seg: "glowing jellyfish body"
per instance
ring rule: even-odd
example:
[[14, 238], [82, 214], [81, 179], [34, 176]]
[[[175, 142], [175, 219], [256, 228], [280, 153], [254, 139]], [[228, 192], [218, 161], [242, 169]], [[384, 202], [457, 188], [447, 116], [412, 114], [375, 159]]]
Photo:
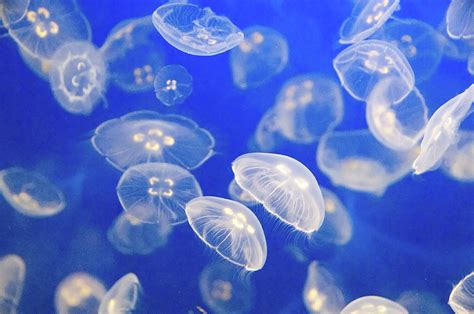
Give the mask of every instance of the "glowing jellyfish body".
[[230, 198], [243, 204], [247, 206], [253, 206], [259, 203], [258, 202], [258, 201], [254, 199], [252, 195], [245, 191], [239, 186], [235, 180], [234, 178], [230, 183], [228, 189], [228, 193], [230, 197]]
[[285, 38], [278, 32], [272, 28], [260, 26], [254, 26], [244, 30], [245, 39], [235, 49], [231, 50], [230, 57], [230, 63], [234, 84], [241, 89], [245, 89], [258, 86], [264, 84], [276, 75], [283, 71], [288, 62], [288, 44]]
[[356, 3], [350, 17], [344, 21], [340, 29], [340, 38], [339, 42], [343, 44], [351, 44], [359, 42], [369, 37], [373, 34], [388, 20], [399, 5], [399, 0], [358, 0]]
[[456, 314], [460, 314], [471, 313], [474, 311], [474, 272], [472, 272], [462, 279], [453, 289], [449, 297], [448, 303], [452, 309]]
[[155, 78], [154, 85], [156, 97], [166, 106], [171, 106], [183, 103], [190, 95], [193, 89], [193, 79], [185, 67], [178, 65], [169, 65], [160, 69]]
[[161, 6], [154, 12], [152, 17], [154, 26], [167, 42], [176, 48], [188, 54], [202, 56], [209, 56], [222, 53], [235, 47], [243, 40], [244, 36], [242, 32], [226, 17], [217, 15], [208, 7], [201, 9], [199, 6], [181, 1], [167, 3]]
[[202, 195], [201, 189], [195, 177], [185, 169], [177, 165], [165, 163], [148, 163], [136, 165], [127, 169], [123, 174], [117, 186], [117, 195], [124, 210], [134, 217], [144, 222], [153, 223], [168, 222], [172, 224], [178, 224], [186, 221], [186, 215], [184, 209], [186, 203], [193, 199]]
[[474, 100], [474, 83], [468, 89], [453, 98], [437, 109], [428, 122], [421, 145], [421, 152], [413, 163], [413, 168], [416, 174], [420, 174], [430, 170], [433, 170], [439, 166], [442, 159], [449, 147], [457, 141], [458, 137], [458, 130], [461, 123], [469, 114]]
[[107, 292], [102, 299], [98, 311], [99, 314], [127, 314], [136, 313], [140, 299], [141, 291], [141, 285], [137, 276], [132, 273], [128, 273], [128, 274], [119, 279]]
[[233, 163], [232, 167], [235, 177], [235, 179], [239, 186], [250, 194], [264, 206], [267, 211], [274, 215], [282, 221], [292, 226], [296, 229], [307, 233], [311, 233], [319, 229], [324, 219], [324, 201], [317, 181], [311, 171], [298, 161], [290, 157], [282, 155], [266, 153], [250, 153], [239, 156]]
[[447, 31], [449, 36], [454, 39], [469, 39], [474, 38], [474, 2], [471, 0], [452, 0], [448, 8], [446, 17]]
[[388, 299], [382, 297], [376, 296], [366, 296], [357, 299], [347, 304], [341, 312], [341, 314], [351, 314], [355, 313], [374, 314], [408, 314], [408, 311], [404, 307], [397, 303]]
[[209, 132], [200, 128], [193, 120], [177, 115], [164, 115], [151, 111], [136, 111], [119, 118], [106, 121], [97, 128], [93, 137], [92, 142], [96, 150], [102, 155], [114, 166], [120, 170], [124, 170], [133, 165], [150, 162], [164, 162], [177, 164], [187, 169], [193, 169], [198, 167], [213, 155], [214, 139]]
[[90, 42], [71, 42], [62, 46], [56, 51], [51, 59], [49, 74], [50, 82], [53, 93], [60, 105], [67, 111], [74, 114], [78, 114], [87, 115], [91, 113], [99, 102], [104, 97], [107, 81], [107, 70], [106, 65], [100, 52]]
[[48, 217], [59, 213], [65, 208], [66, 202], [63, 193], [46, 178], [39, 174], [20, 168], [10, 168], [0, 171], [0, 190], [8, 203], [19, 212], [24, 215], [34, 217]]
[[413, 88], [415, 83], [415, 77], [412, 69], [406, 58], [398, 48], [390, 43], [378, 40], [366, 40], [353, 45], [340, 52], [333, 61], [333, 65], [342, 85], [351, 96], [358, 100], [365, 101], [370, 94], [374, 87], [380, 80], [388, 78], [396, 78], [390, 88], [390, 95], [392, 95], [392, 101], [397, 102], [401, 100], [407, 96]]
[[452, 145], [445, 154], [442, 166], [442, 170], [453, 179], [465, 182], [470, 182], [474, 181], [474, 163], [472, 162], [474, 159], [474, 131], [460, 131], [458, 135], [459, 139], [456, 144]]
[[26, 268], [25, 264], [22, 258], [16, 255], [7, 255], [0, 258], [0, 313], [16, 313], [17, 308], [21, 298], [22, 294], [25, 276]]
[[194, 231], [204, 243], [213, 249], [226, 260], [242, 267], [249, 271], [255, 271], [260, 269], [264, 266], [267, 255], [267, 248], [265, 236], [261, 225], [257, 218], [250, 209], [237, 202], [217, 197], [200, 197], [192, 200], [187, 204], [185, 209], [188, 221]]

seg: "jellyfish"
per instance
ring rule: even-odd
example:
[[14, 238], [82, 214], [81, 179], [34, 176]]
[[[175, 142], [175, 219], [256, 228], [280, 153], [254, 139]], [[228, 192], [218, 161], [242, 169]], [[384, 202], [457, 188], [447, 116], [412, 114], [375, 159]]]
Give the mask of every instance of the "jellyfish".
[[55, 309], [58, 314], [81, 313], [97, 313], [101, 301], [106, 294], [106, 290], [103, 284], [94, 277], [86, 273], [72, 273], [61, 281], [56, 289], [55, 296]]
[[333, 61], [333, 65], [342, 85], [353, 98], [363, 101], [367, 99], [374, 87], [380, 80], [391, 77], [398, 78], [390, 88], [391, 101], [398, 102], [407, 96], [413, 88], [415, 83], [415, 77], [412, 69], [406, 58], [398, 48], [390, 43], [378, 40], [366, 40], [353, 45], [340, 52]]
[[164, 162], [177, 164], [187, 169], [197, 168], [213, 155], [213, 148], [215, 144], [214, 138], [208, 131], [201, 128], [192, 120], [178, 115], [164, 115], [151, 111], [135, 111], [116, 119], [109, 120], [101, 124], [96, 130], [92, 140], [94, 148], [102, 155], [107, 158], [107, 161], [119, 170], [124, 170], [133, 165], [150, 162]]
[[340, 29], [340, 38], [339, 42], [342, 44], [351, 44], [359, 42], [369, 37], [377, 31], [388, 20], [399, 5], [399, 0], [358, 0], [355, 5], [350, 17], [344, 21]]
[[171, 224], [179, 224], [186, 221], [186, 215], [184, 211], [185, 205], [191, 200], [202, 195], [200, 186], [194, 176], [185, 169], [177, 165], [165, 163], [148, 163], [146, 164], [140, 164], [130, 167], [123, 173], [117, 186], [117, 194], [120, 202], [124, 210], [137, 219], [144, 222], [151, 223], [169, 222]]
[[154, 80], [154, 86], [157, 99], [167, 106], [171, 106], [183, 103], [190, 95], [193, 89], [193, 79], [185, 67], [178, 65], [169, 65], [160, 69]]
[[266, 153], [249, 153], [239, 156], [232, 164], [232, 168], [236, 181], [241, 188], [249, 193], [264, 206], [266, 210], [282, 221], [298, 230], [309, 234], [319, 229], [324, 219], [324, 201], [317, 181], [311, 171], [298, 161], [288, 156]]
[[16, 23], [24, 17], [30, 4], [30, 0], [2, 0], [0, 3], [0, 28], [8, 28], [9, 25]]
[[339, 86], [331, 80], [314, 74], [308, 74], [295, 77], [286, 82], [278, 94], [275, 106], [275, 112], [279, 131], [284, 137], [293, 142], [300, 143], [312, 143], [319, 139], [323, 134], [332, 129], [340, 123], [343, 117], [344, 112], [343, 97]]
[[0, 258], [0, 313], [16, 313], [22, 294], [25, 276], [26, 268], [25, 264], [22, 258], [17, 255], [7, 255]]
[[89, 42], [83, 42], [79, 41], [65, 44], [55, 52], [51, 60], [49, 75], [52, 90], [55, 97], [64, 110], [74, 114], [89, 115], [94, 109], [100, 100], [104, 100], [104, 94], [106, 89], [107, 79], [107, 69], [101, 53]]
[[247, 206], [253, 206], [259, 204], [257, 200], [255, 200], [251, 194], [245, 191], [239, 186], [235, 180], [234, 178], [230, 183], [228, 189], [228, 193], [230, 197], [230, 198]]
[[459, 131], [458, 136], [459, 140], [448, 149], [443, 159], [442, 170], [453, 179], [465, 182], [474, 182], [474, 165], [472, 161], [474, 160], [474, 131]]
[[474, 38], [474, 2], [470, 0], [452, 0], [448, 8], [446, 18], [447, 32], [450, 37], [454, 39], [469, 39]]
[[27, 216], [41, 218], [55, 215], [62, 211], [66, 205], [64, 194], [45, 177], [37, 173], [28, 171], [22, 168], [14, 167], [0, 171], [0, 191], [11, 206], [20, 213]]
[[229, 262], [244, 268], [248, 271], [255, 271], [260, 269], [264, 266], [267, 255], [267, 248], [265, 236], [261, 225], [257, 218], [252, 211], [240, 203], [222, 198], [205, 196], [196, 198], [187, 203], [185, 210], [189, 223], [194, 231], [203, 242], [217, 252], [222, 257]]
[[267, 152], [273, 151], [279, 144], [281, 136], [279, 132], [279, 127], [277, 119], [276, 113], [273, 107], [265, 112], [262, 117], [258, 123], [254, 134], [249, 143], [249, 148], [254, 151]]
[[42, 79], [46, 81], [49, 81], [49, 72], [51, 65], [51, 64], [50, 60], [32, 55], [27, 51], [19, 47], [19, 53], [22, 59], [27, 66], [27, 67], [31, 69], [35, 75]]
[[133, 273], [128, 273], [117, 281], [107, 292], [103, 297], [100, 303], [98, 310], [98, 314], [116, 314], [118, 313], [129, 314], [137, 312], [141, 294], [141, 285], [137, 276]]
[[198, 6], [184, 1], [171, 1], [159, 7], [154, 13], [152, 17], [154, 26], [168, 43], [178, 49], [188, 54], [200, 56], [210, 56], [219, 54], [231, 49], [238, 45], [243, 40], [244, 36], [242, 32], [225, 16], [218, 16], [208, 7], [202, 9]]
[[230, 63], [234, 84], [241, 89], [247, 89], [252, 87], [256, 87], [265, 83], [284, 70], [288, 62], [288, 44], [284, 36], [272, 28], [261, 26], [253, 26], [244, 30], [245, 39], [236, 48], [231, 50], [230, 57]]
[[442, 314], [446, 312], [443, 306], [438, 300], [437, 296], [431, 293], [426, 291], [421, 291], [412, 290], [403, 292], [396, 302], [405, 308], [409, 313], [414, 314], [421, 314], [425, 313]]
[[376, 296], [364, 296], [353, 301], [346, 305], [341, 312], [341, 314], [363, 313], [366, 314], [408, 314], [408, 311], [404, 307], [397, 303], [391, 300], [382, 297]]
[[449, 297], [448, 303], [452, 310], [457, 314], [472, 313], [474, 310], [474, 272], [471, 272], [458, 283], [453, 289]]
[[435, 169], [439, 166], [442, 159], [449, 147], [457, 141], [458, 137], [458, 129], [463, 120], [468, 116], [471, 111], [472, 104], [474, 101], [474, 83], [468, 89], [454, 97], [437, 109], [428, 122], [421, 145], [421, 150], [418, 156], [414, 161], [412, 166], [416, 174], [420, 174]]

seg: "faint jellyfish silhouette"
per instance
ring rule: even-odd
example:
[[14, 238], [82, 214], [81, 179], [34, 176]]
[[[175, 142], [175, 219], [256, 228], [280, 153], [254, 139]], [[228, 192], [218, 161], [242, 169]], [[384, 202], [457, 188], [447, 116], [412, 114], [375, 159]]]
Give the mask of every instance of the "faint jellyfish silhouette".
[[444, 54], [447, 58], [459, 61], [466, 60], [474, 46], [474, 38], [468, 39], [452, 39], [447, 32], [447, 28], [446, 19], [444, 19], [437, 28], [438, 31], [441, 35], [441, 39], [444, 46]]
[[252, 211], [243, 205], [237, 202], [217, 197], [199, 197], [188, 202], [185, 209], [188, 221], [194, 231], [203, 242], [214, 250], [227, 261], [240, 266], [244, 268], [248, 271], [255, 271], [260, 269], [264, 266], [267, 255], [267, 248], [265, 236], [261, 225], [257, 218]]
[[367, 314], [408, 314], [408, 311], [404, 307], [397, 303], [388, 299], [382, 297], [376, 296], [364, 296], [353, 301], [344, 307], [340, 314], [362, 313]]
[[426, 313], [441, 314], [446, 313], [444, 308], [435, 295], [429, 292], [424, 291], [420, 291], [410, 290], [402, 293], [396, 302], [405, 308], [411, 314], [422, 314]]
[[449, 176], [456, 180], [466, 182], [470, 182], [474, 181], [474, 163], [472, 162], [474, 159], [474, 131], [459, 131], [458, 136], [459, 139], [456, 144], [450, 146], [445, 155], [441, 169]]
[[141, 294], [141, 285], [137, 276], [133, 273], [128, 273], [117, 281], [107, 292], [102, 299], [98, 311], [99, 314], [126, 314], [137, 313]]
[[457, 314], [472, 313], [474, 310], [474, 272], [471, 272], [458, 283], [453, 289], [449, 297], [448, 303], [452, 310]]
[[353, 45], [340, 52], [333, 61], [333, 65], [342, 85], [353, 98], [363, 101], [367, 99], [375, 85], [382, 79], [393, 77], [398, 78], [390, 88], [391, 101], [398, 102], [407, 96], [413, 88], [415, 83], [415, 77], [412, 68], [403, 54], [397, 47], [387, 42], [376, 40], [366, 40]]
[[203, 9], [196, 5], [182, 1], [171, 1], [157, 8], [152, 17], [154, 26], [167, 42], [176, 48], [188, 54], [202, 56], [209, 56], [219, 54], [231, 49], [238, 45], [244, 38], [243, 34], [227, 17], [216, 15], [211, 9], [207, 7]]
[[236, 181], [240, 187], [254, 197], [258, 202], [262, 203], [266, 210], [282, 221], [298, 230], [309, 234], [319, 229], [324, 219], [324, 201], [317, 180], [308, 168], [298, 161], [288, 156], [266, 153], [249, 153], [240, 156], [232, 162], [232, 168]]
[[474, 51], [471, 53], [470, 54], [468, 58], [468, 72], [472, 75], [474, 76]]
[[51, 65], [51, 63], [49, 59], [42, 58], [32, 55], [27, 51], [19, 47], [19, 53], [22, 59], [27, 66], [27, 67], [31, 69], [35, 75], [36, 75], [40, 78], [46, 81], [49, 81], [49, 72]]
[[27, 216], [40, 218], [55, 215], [62, 211], [66, 205], [64, 194], [46, 178], [39, 174], [15, 167], [5, 169], [0, 172], [0, 191], [3, 195], [8, 203], [20, 213]]
[[92, 140], [94, 148], [102, 155], [107, 158], [107, 161], [120, 170], [124, 170], [133, 165], [150, 162], [165, 162], [177, 164], [187, 169], [197, 168], [213, 155], [213, 150], [215, 143], [214, 139], [208, 131], [201, 128], [193, 121], [183, 116], [175, 115], [164, 115], [151, 111], [135, 111], [116, 119], [109, 120], [101, 124], [96, 130]]
[[248, 146], [251, 151], [270, 152], [274, 150], [278, 145], [280, 141], [281, 136], [279, 132], [279, 127], [277, 119], [276, 113], [273, 107], [265, 112], [262, 117], [258, 123], [254, 134], [250, 140]]
[[0, 313], [16, 313], [22, 294], [24, 283], [26, 268], [25, 264], [22, 258], [16, 255], [7, 255], [0, 258]]
[[193, 89], [193, 79], [185, 67], [178, 65], [167, 65], [159, 70], [154, 81], [154, 87], [157, 99], [167, 106], [171, 106], [183, 103], [190, 95]]
[[16, 23], [24, 17], [30, 4], [30, 0], [2, 0], [0, 3], [0, 28], [8, 28], [12, 24]]
[[450, 37], [454, 39], [467, 39], [474, 38], [474, 2], [467, 0], [452, 0], [448, 8], [446, 18], [447, 32]]
[[195, 177], [187, 170], [177, 165], [165, 163], [148, 163], [146, 164], [138, 164], [127, 169], [123, 174], [117, 186], [117, 194], [120, 202], [124, 210], [131, 215], [143, 222], [152, 223], [168, 222], [173, 225], [182, 223], [186, 221], [186, 215], [184, 211], [185, 205], [191, 200], [202, 195], [201, 189]]
[[254, 199], [252, 195], [245, 191], [239, 186], [235, 180], [234, 178], [230, 183], [228, 189], [228, 193], [230, 197], [230, 198], [247, 206], [253, 206], [259, 204], [257, 200]]
[[288, 44], [284, 36], [272, 28], [261, 26], [253, 26], [244, 30], [245, 39], [241, 42], [237, 48], [231, 50], [230, 57], [230, 63], [234, 84], [241, 89], [256, 87], [265, 83], [273, 77], [283, 71], [288, 62]]

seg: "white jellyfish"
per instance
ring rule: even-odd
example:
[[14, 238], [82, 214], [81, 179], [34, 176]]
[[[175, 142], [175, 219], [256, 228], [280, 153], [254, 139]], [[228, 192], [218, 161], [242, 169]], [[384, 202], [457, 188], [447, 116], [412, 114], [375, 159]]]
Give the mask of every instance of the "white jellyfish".
[[474, 2], [470, 0], [452, 0], [448, 8], [446, 18], [447, 32], [450, 37], [454, 39], [467, 39], [474, 38]]
[[190, 95], [193, 89], [193, 79], [185, 67], [178, 65], [167, 65], [159, 70], [154, 81], [154, 87], [156, 96], [165, 106], [171, 106], [183, 103]]
[[344, 307], [340, 314], [362, 313], [367, 314], [408, 314], [408, 311], [404, 307], [397, 303], [391, 300], [382, 297], [376, 296], [364, 296], [353, 301]]
[[230, 198], [243, 204], [247, 206], [253, 206], [259, 203], [258, 202], [250, 193], [249, 193], [241, 188], [234, 179], [230, 182], [228, 189], [228, 193], [230, 197]]
[[474, 312], [474, 272], [471, 272], [458, 283], [453, 289], [449, 297], [448, 303], [452, 309], [456, 314], [463, 314], [470, 313]]
[[25, 276], [26, 268], [25, 264], [22, 258], [16, 255], [7, 255], [0, 258], [0, 313], [16, 313], [22, 294]]
[[474, 181], [474, 163], [472, 162], [474, 159], [474, 131], [459, 131], [458, 136], [459, 140], [448, 149], [443, 159], [442, 170], [453, 179], [465, 182], [470, 182]]
[[98, 311], [99, 314], [128, 314], [137, 313], [141, 294], [141, 285], [137, 276], [133, 273], [128, 273], [117, 281], [107, 292], [102, 299]]

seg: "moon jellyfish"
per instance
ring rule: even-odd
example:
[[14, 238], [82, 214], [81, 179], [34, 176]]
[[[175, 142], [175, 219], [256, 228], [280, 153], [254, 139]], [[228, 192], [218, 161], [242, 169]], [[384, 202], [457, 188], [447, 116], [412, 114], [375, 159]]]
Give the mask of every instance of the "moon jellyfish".
[[58, 314], [87, 313], [97, 313], [100, 303], [106, 292], [106, 290], [102, 283], [87, 273], [74, 273], [71, 274], [61, 281], [56, 290], [55, 297], [55, 309]]
[[25, 276], [26, 268], [25, 264], [22, 258], [16, 255], [5, 255], [0, 260], [0, 313], [16, 313], [22, 294]]
[[358, 0], [355, 5], [350, 17], [344, 21], [340, 29], [340, 38], [339, 42], [342, 44], [350, 44], [359, 42], [369, 37], [373, 34], [388, 20], [399, 5], [399, 0]]
[[353, 98], [363, 101], [367, 99], [374, 87], [380, 80], [388, 78], [397, 78], [390, 87], [390, 94], [393, 102], [398, 102], [407, 96], [414, 87], [415, 81], [415, 77], [412, 68], [403, 54], [397, 47], [387, 42], [376, 40], [366, 40], [353, 45], [340, 52], [333, 61], [333, 65], [342, 85]]
[[474, 165], [472, 161], [474, 160], [474, 131], [459, 131], [458, 137], [459, 139], [456, 144], [452, 145], [447, 151], [443, 159], [442, 170], [451, 177], [456, 180], [466, 182], [470, 182], [474, 181]]
[[417, 291], [412, 290], [403, 292], [396, 302], [404, 307], [411, 314], [421, 314], [425, 313], [442, 314], [446, 312], [442, 304], [438, 300], [437, 296], [431, 293], [423, 291]]
[[254, 151], [258, 151], [269, 152], [273, 150], [278, 146], [280, 136], [279, 131], [279, 127], [275, 110], [274, 108], [270, 108], [264, 113], [262, 117], [258, 123], [254, 134], [249, 143], [249, 148]]
[[451, 308], [454, 312], [458, 314], [471, 313], [474, 311], [474, 272], [472, 272], [462, 279], [453, 289], [449, 297], [448, 303]]
[[308, 266], [307, 276], [303, 292], [303, 299], [305, 306], [309, 313], [313, 314], [320, 313], [339, 313], [344, 306], [344, 297], [340, 289], [336, 285], [332, 275], [324, 268], [313, 261]]
[[250, 153], [239, 156], [232, 164], [232, 168], [236, 181], [241, 188], [253, 196], [258, 202], [262, 203], [266, 210], [284, 222], [305, 233], [311, 233], [319, 229], [324, 219], [324, 201], [317, 181], [311, 171], [298, 161], [288, 156], [266, 153]]
[[339, 86], [331, 80], [314, 74], [308, 74], [295, 77], [286, 82], [278, 94], [275, 106], [275, 112], [279, 127], [279, 132], [286, 138], [291, 141], [299, 143], [311, 143], [319, 139], [323, 134], [332, 129], [340, 123], [343, 117], [344, 112], [343, 97]]
[[252, 211], [243, 205], [237, 202], [217, 197], [198, 197], [187, 203], [185, 210], [190, 225], [194, 231], [203, 242], [214, 250], [227, 261], [245, 268], [247, 271], [255, 271], [261, 269], [265, 263], [267, 255], [267, 248], [265, 236], [261, 225], [257, 218]]
[[107, 81], [107, 72], [106, 65], [100, 52], [90, 42], [71, 42], [60, 47], [54, 54], [51, 60], [49, 75], [51, 87], [54, 95], [61, 106], [68, 112], [75, 114], [89, 115], [101, 99], [103, 99]]
[[446, 18], [447, 32], [450, 37], [454, 39], [467, 39], [474, 38], [474, 2], [471, 0], [452, 0], [448, 8]]
[[136, 313], [139, 302], [141, 291], [141, 285], [137, 276], [133, 273], [128, 273], [128, 274], [119, 279], [107, 292], [101, 301], [98, 311], [99, 314], [115, 314], [122, 313], [127, 314]]
[[92, 140], [94, 148], [102, 155], [107, 158], [107, 161], [120, 170], [124, 170], [133, 165], [150, 162], [165, 162], [177, 164], [187, 169], [193, 169], [198, 167], [213, 155], [214, 139], [208, 131], [201, 128], [192, 120], [178, 115], [164, 115], [151, 111], [135, 111], [116, 119], [109, 120], [101, 124], [96, 130]]
[[0, 27], [6, 27], [17, 22], [25, 16], [28, 7], [30, 3], [30, 0], [2, 0], [0, 3]]
[[190, 95], [193, 89], [193, 79], [185, 67], [178, 65], [169, 65], [160, 69], [155, 78], [154, 85], [156, 96], [164, 105], [171, 106], [183, 103]]
[[0, 190], [7, 202], [21, 214], [32, 217], [46, 217], [58, 214], [65, 208], [66, 204], [65, 198], [62, 192], [46, 178], [39, 174], [17, 167], [5, 169], [0, 172]]
[[124, 210], [131, 215], [143, 222], [153, 223], [168, 222], [172, 224], [178, 224], [186, 221], [186, 215], [184, 211], [185, 205], [191, 200], [202, 195], [201, 189], [195, 177], [185, 169], [177, 165], [165, 163], [149, 163], [136, 165], [127, 169], [123, 174], [117, 186], [117, 194], [120, 202]]
[[247, 206], [253, 206], [258, 204], [258, 201], [254, 199], [252, 195], [241, 188], [234, 179], [230, 182], [228, 189], [228, 193], [230, 197], [230, 198]]
[[49, 59], [42, 58], [32, 55], [28, 52], [20, 47], [19, 49], [19, 53], [22, 59], [27, 66], [27, 67], [31, 69], [35, 75], [36, 75], [40, 78], [46, 81], [49, 81], [49, 71], [51, 67], [51, 63]]
[[288, 44], [284, 36], [272, 28], [261, 26], [254, 26], [244, 30], [245, 38], [235, 49], [231, 50], [230, 57], [230, 63], [234, 84], [241, 89], [256, 87], [265, 83], [273, 77], [283, 71], [288, 62]]
[[357, 299], [347, 304], [341, 312], [341, 314], [363, 313], [366, 314], [408, 314], [408, 311], [404, 307], [397, 303], [388, 299], [382, 297], [376, 296], [366, 296]]
[[176, 1], [167, 3], [161, 6], [154, 12], [152, 17], [154, 26], [167, 42], [176, 48], [188, 54], [202, 56], [209, 56], [222, 53], [235, 47], [243, 40], [244, 36], [242, 32], [225, 16], [218, 16], [208, 7], [201, 9], [199, 6], [181, 1]]
[[416, 174], [420, 174], [430, 170], [436, 169], [439, 165], [448, 148], [458, 140], [458, 130], [461, 123], [469, 114], [474, 100], [474, 83], [468, 89], [453, 98], [437, 109], [428, 122], [421, 145], [421, 152], [413, 163], [413, 168]]

